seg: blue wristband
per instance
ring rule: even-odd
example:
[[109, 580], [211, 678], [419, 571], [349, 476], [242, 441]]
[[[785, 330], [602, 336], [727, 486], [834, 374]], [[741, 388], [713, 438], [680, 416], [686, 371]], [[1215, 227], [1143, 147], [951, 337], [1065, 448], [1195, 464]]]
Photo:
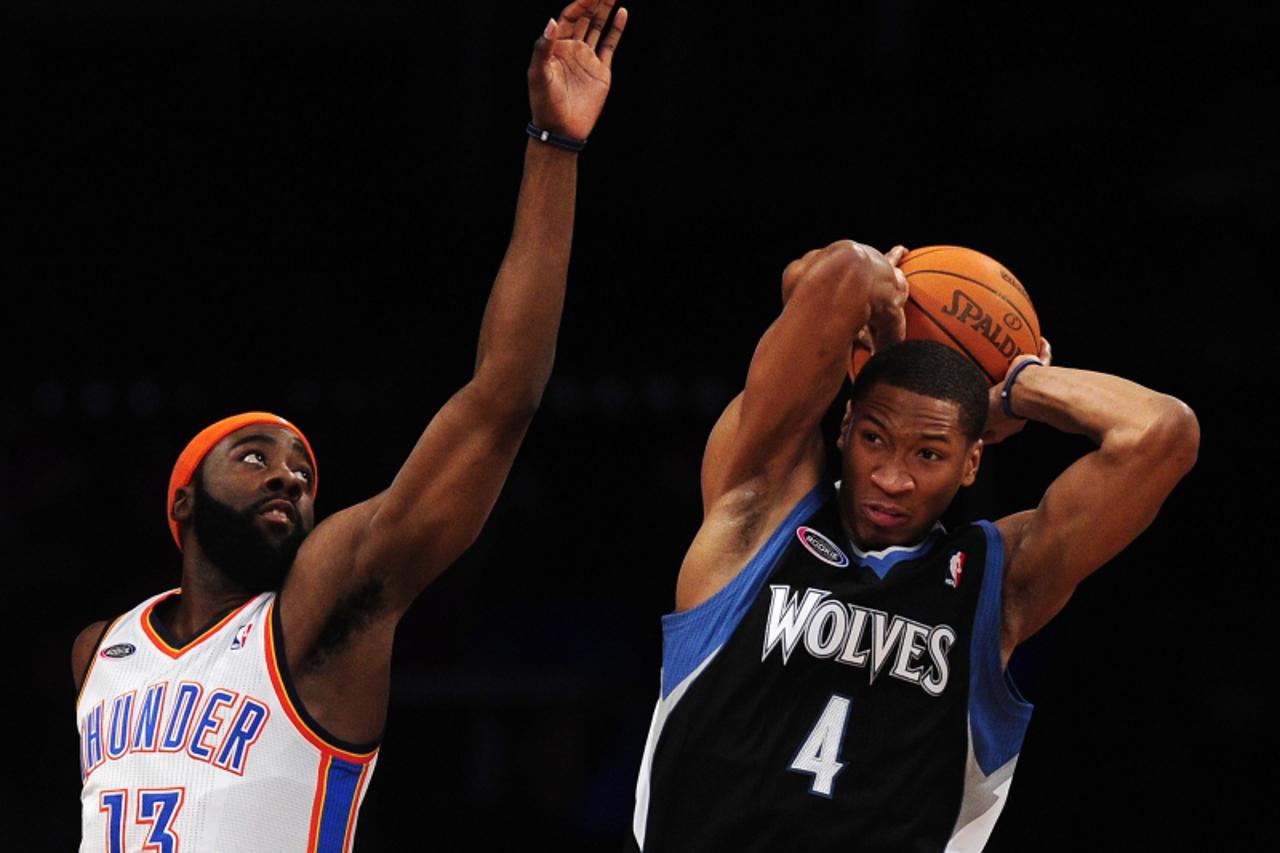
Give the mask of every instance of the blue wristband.
[[530, 137], [562, 149], [576, 152], [580, 151], [585, 147], [587, 140], [580, 140], [561, 135], [537, 127], [530, 121], [526, 128], [526, 133]]
[[1042, 361], [1035, 357], [1031, 357], [1020, 362], [1011, 369], [1006, 378], [1000, 394], [1002, 409], [1005, 415], [1012, 418], [1025, 419], [1015, 414], [1011, 409], [1010, 400], [1012, 387], [1019, 373], [1029, 365], [1044, 366]]

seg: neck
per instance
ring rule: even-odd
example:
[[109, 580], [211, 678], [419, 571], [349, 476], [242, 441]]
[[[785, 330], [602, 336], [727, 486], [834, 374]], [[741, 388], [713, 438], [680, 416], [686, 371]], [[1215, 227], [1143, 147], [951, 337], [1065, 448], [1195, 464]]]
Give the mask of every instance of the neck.
[[174, 637], [184, 640], [191, 638], [217, 616], [237, 607], [252, 598], [253, 594], [228, 579], [199, 547], [198, 539], [189, 535], [184, 543], [181, 589], [181, 595], [176, 605], [162, 620]]

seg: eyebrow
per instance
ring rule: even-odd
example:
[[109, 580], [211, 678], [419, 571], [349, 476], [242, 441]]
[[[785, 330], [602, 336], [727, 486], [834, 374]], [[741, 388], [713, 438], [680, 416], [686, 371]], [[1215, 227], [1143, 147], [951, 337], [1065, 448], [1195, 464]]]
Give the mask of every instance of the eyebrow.
[[[949, 443], [951, 439], [951, 435], [946, 432], [937, 432], [925, 431], [917, 434], [918, 439], [943, 443]], [[891, 431], [888, 426], [871, 412], [862, 412], [859, 417], [870, 421], [882, 430], [887, 432]]]
[[869, 412], [863, 411], [860, 416], [863, 419], [871, 421], [876, 426], [885, 431], [890, 431], [887, 425], [873, 414]]
[[272, 436], [265, 434], [253, 434], [242, 437], [231, 444], [231, 449], [250, 443], [265, 443], [274, 446], [278, 443]]

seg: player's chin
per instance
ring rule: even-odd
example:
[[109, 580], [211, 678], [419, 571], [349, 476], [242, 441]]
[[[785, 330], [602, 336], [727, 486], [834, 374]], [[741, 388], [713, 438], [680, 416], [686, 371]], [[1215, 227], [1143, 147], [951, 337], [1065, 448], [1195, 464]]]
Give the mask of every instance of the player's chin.
[[912, 539], [898, 531], [889, 531], [870, 527], [860, 532], [861, 546], [865, 551], [878, 551], [887, 548], [912, 543]]
[[932, 524], [922, 525], [913, 517], [908, 516], [903, 523], [884, 526], [868, 524], [862, 534], [863, 548], [871, 552], [899, 546], [914, 546], [921, 542], [932, 528]]
[[309, 532], [302, 524], [294, 522], [286, 526], [274, 523], [262, 531], [262, 544], [265, 551], [264, 561], [273, 565], [273, 573], [278, 572], [282, 575], [292, 563]]

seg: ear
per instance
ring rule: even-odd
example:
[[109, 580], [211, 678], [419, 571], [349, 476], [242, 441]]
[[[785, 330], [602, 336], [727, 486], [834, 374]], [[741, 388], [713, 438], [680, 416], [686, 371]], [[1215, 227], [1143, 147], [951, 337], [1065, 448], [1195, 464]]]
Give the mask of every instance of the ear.
[[195, 501], [194, 486], [189, 484], [176, 490], [171, 513], [173, 518], [180, 522], [185, 522], [191, 519]]
[[846, 408], [841, 422], [840, 431], [837, 441], [837, 448], [842, 452], [845, 448], [846, 440], [852, 421], [852, 405], [851, 400], [846, 402]]
[[961, 485], [965, 487], [972, 485], [975, 481], [980, 465], [981, 458], [984, 445], [983, 441], [980, 437], [968, 452], [964, 465], [964, 474], [962, 480]]

